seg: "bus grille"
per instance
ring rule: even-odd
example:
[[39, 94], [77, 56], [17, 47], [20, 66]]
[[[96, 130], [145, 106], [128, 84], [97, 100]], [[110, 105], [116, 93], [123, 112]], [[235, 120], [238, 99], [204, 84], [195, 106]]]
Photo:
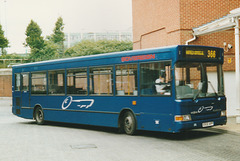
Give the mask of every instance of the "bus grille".
[[214, 112], [212, 113], [207, 113], [197, 114], [191, 115], [192, 119], [192, 121], [203, 120], [208, 119], [219, 118], [221, 113], [219, 112]]

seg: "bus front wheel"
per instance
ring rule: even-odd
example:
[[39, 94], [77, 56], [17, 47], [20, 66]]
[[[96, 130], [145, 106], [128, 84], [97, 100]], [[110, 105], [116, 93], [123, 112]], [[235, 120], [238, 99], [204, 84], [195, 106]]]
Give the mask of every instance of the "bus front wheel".
[[35, 119], [37, 124], [39, 125], [43, 125], [44, 123], [44, 115], [43, 111], [41, 107], [37, 107], [35, 111]]
[[129, 111], [125, 113], [123, 119], [123, 128], [126, 134], [131, 135], [133, 135], [136, 131], [136, 121], [134, 116], [132, 112]]

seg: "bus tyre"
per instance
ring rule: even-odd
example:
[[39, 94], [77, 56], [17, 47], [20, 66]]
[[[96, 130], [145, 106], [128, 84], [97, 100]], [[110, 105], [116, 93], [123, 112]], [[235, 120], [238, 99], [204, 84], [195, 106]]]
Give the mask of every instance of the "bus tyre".
[[131, 135], [133, 135], [136, 131], [136, 121], [134, 116], [132, 112], [129, 111], [125, 113], [123, 119], [123, 128], [126, 134]]
[[44, 115], [43, 111], [41, 107], [37, 107], [35, 111], [35, 119], [37, 124], [39, 125], [43, 125], [44, 123]]

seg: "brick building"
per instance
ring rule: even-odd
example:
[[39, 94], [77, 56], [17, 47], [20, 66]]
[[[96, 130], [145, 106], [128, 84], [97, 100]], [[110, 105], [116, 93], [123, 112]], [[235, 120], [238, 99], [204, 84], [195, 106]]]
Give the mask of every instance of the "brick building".
[[[167, 0], [169, 1], [161, 0], [142, 0], [140, 1], [136, 0], [132, 0], [133, 10], [133, 49], [140, 49], [171, 45], [184, 44], [186, 43], [186, 41], [192, 38], [192, 29], [212, 21], [220, 18], [228, 14], [230, 10], [240, 7], [240, 0]], [[234, 63], [234, 33], [233, 29], [199, 37], [194, 41], [189, 44], [202, 45], [210, 45], [220, 47], [224, 47], [222, 43], [232, 44], [233, 48], [227, 52], [225, 52], [225, 59], [224, 69], [228, 71], [233, 71], [235, 66]]]
[[[140, 49], [164, 46], [173, 45], [185, 44], [187, 40], [193, 39], [192, 29], [220, 18], [227, 15], [232, 10], [240, 7], [240, 0], [166, 0], [132, 0], [133, 22], [133, 49]], [[225, 49], [224, 71], [225, 76], [225, 93], [228, 98], [228, 115], [236, 115], [237, 111], [234, 102], [236, 98], [233, 92], [234, 88], [232, 81], [235, 80], [234, 69], [235, 71], [235, 50], [234, 29], [228, 30], [197, 37], [197, 39], [189, 43], [195, 45], [203, 45], [221, 47]], [[228, 50], [226, 46], [224, 46], [224, 42], [233, 46], [233, 48]]]
[[12, 95], [12, 70], [10, 69], [0, 69], [0, 97], [11, 97]]

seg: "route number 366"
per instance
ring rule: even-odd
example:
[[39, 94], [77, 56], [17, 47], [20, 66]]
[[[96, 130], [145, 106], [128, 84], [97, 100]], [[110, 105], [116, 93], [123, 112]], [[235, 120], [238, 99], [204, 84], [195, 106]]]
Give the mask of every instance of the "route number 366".
[[216, 51], [214, 50], [208, 50], [208, 54], [207, 57], [210, 58], [216, 58]]

